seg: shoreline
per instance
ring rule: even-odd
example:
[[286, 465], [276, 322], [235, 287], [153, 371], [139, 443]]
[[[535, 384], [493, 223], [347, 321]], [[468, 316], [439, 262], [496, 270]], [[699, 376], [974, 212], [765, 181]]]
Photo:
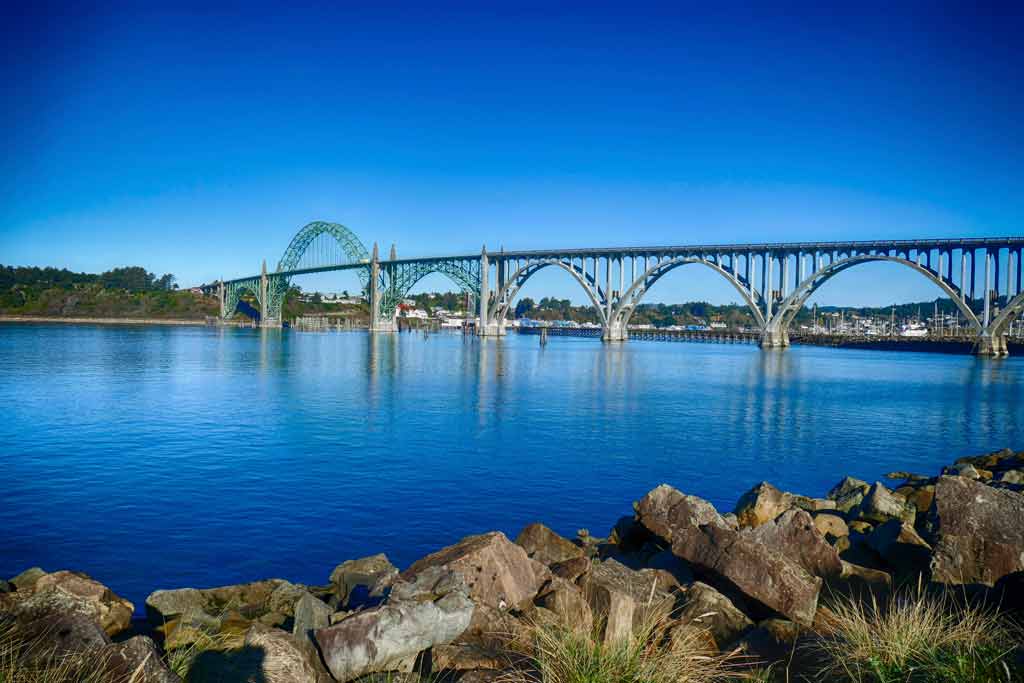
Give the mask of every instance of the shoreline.
[[178, 326], [204, 326], [208, 324], [206, 320], [184, 319], [127, 318], [85, 317], [81, 318], [50, 316], [22, 316], [0, 315], [0, 323], [35, 323], [125, 325], [155, 325]]

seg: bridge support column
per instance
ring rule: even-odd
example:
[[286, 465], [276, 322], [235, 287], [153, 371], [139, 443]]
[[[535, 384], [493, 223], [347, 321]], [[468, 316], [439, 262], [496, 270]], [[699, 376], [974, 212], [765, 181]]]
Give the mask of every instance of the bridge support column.
[[1006, 338], [1004, 335], [993, 335], [987, 330], [979, 335], [976, 348], [976, 354], [980, 356], [997, 357], [1005, 357], [1009, 355]]
[[[485, 246], [481, 250], [480, 265], [480, 290], [479, 313], [476, 325], [477, 336], [505, 336], [505, 325], [497, 322], [490, 313], [490, 285], [489, 280], [490, 262]], [[500, 271], [501, 263], [502, 262], [498, 261]]]
[[397, 327], [394, 319], [384, 320], [381, 315], [380, 269], [378, 244], [374, 243], [370, 268], [370, 275], [368, 287], [369, 291], [369, 301], [370, 317], [368, 329], [370, 333], [386, 333], [395, 332]]
[[761, 348], [784, 348], [790, 346], [790, 342], [788, 330], [775, 327], [767, 327], [761, 332], [760, 344]]
[[614, 320], [604, 325], [602, 329], [602, 341], [609, 342], [624, 342], [628, 340], [628, 332], [624, 324]]
[[218, 289], [219, 309], [220, 311], [219, 316], [222, 321], [226, 318], [226, 294], [223, 280], [218, 281]]

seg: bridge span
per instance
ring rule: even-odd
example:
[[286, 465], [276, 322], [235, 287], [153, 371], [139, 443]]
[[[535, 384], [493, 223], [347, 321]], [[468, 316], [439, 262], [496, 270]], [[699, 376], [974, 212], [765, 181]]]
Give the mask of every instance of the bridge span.
[[474, 299], [480, 336], [504, 336], [507, 319], [522, 286], [538, 271], [551, 267], [566, 271], [581, 287], [597, 311], [603, 341], [626, 341], [629, 319], [652, 286], [667, 273], [682, 266], [699, 266], [711, 269], [731, 284], [749, 308], [759, 330], [762, 348], [788, 347], [790, 325], [812, 294], [838, 273], [864, 263], [886, 261], [903, 265], [929, 280], [951, 299], [974, 332], [977, 354], [1006, 356], [1009, 327], [1024, 308], [1024, 237], [699, 245], [513, 251], [481, 249], [481, 253], [398, 259], [394, 245], [387, 259], [381, 259], [376, 242], [369, 251], [351, 230], [337, 223], [313, 222], [303, 227], [292, 240], [274, 271], [268, 271], [265, 260], [260, 274], [203, 285], [203, 290], [220, 296], [222, 319], [233, 315], [241, 297], [247, 293], [258, 300], [262, 326], [280, 327], [283, 300], [294, 276], [353, 269], [360, 279], [370, 308], [370, 332], [395, 332], [398, 305], [420, 279], [435, 272], [445, 275]]

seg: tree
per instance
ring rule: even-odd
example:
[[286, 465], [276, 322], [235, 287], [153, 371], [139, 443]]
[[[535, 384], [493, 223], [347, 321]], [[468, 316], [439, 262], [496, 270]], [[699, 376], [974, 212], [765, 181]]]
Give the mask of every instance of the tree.
[[528, 297], [524, 297], [517, 302], [514, 312], [515, 317], [518, 318], [527, 317], [529, 313], [533, 311], [536, 306], [534, 301]]

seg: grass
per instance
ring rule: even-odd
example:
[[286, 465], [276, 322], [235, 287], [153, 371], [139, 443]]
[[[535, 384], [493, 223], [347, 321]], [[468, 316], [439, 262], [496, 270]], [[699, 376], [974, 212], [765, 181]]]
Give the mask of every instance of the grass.
[[665, 616], [652, 620], [630, 636], [606, 643], [602, 636], [603, 618], [595, 619], [595, 625], [590, 631], [554, 620], [538, 620], [530, 625], [524, 638], [517, 640], [524, 663], [509, 678], [520, 683], [715, 683], [734, 680], [738, 670], [736, 655], [709, 651], [707, 634], [696, 628], [672, 631], [673, 620]]
[[138, 683], [141, 679], [141, 670], [127, 677], [110, 675], [105, 664], [106, 654], [98, 650], [65, 655], [58, 654], [49, 648], [45, 638], [25, 639], [13, 623], [0, 623], [0, 683]]
[[809, 644], [824, 660], [818, 680], [864, 683], [1001, 683], [1024, 681], [1021, 671], [1013, 672], [1010, 660], [1014, 648], [1024, 641], [1019, 627], [1001, 618], [994, 608], [974, 606], [948, 592], [929, 592], [919, 586], [897, 592], [881, 604], [877, 600], [863, 601], [852, 598], [838, 598], [832, 608], [835, 615], [819, 638]]

